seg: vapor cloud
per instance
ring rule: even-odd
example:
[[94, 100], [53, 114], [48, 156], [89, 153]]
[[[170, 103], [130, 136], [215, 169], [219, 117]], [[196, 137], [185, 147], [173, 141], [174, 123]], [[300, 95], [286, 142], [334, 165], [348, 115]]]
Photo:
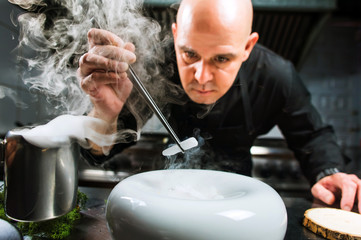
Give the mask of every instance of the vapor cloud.
[[[87, 39], [87, 32], [94, 27], [108, 30], [118, 35], [125, 41], [132, 42], [136, 47], [137, 62], [133, 66], [147, 88], [158, 104], [163, 107], [165, 89], [182, 92], [181, 88], [169, 87], [165, 77], [161, 73], [165, 69], [159, 69], [160, 64], [165, 61], [164, 44], [168, 43], [171, 38], [159, 36], [168, 36], [161, 33], [161, 27], [157, 22], [143, 15], [143, 0], [27, 0], [8, 0], [12, 3], [24, 8], [26, 12], [18, 17], [18, 23], [21, 30], [19, 40], [18, 52], [22, 53], [19, 57], [20, 64], [25, 66], [22, 78], [25, 84], [31, 89], [47, 96], [47, 100], [52, 103], [52, 108], [47, 110], [54, 115], [68, 114], [75, 115], [82, 115], [87, 113], [92, 107], [89, 99], [81, 89], [79, 85], [76, 73], [80, 56], [88, 50]], [[139, 131], [146, 121], [153, 114], [135, 90], [126, 104], [128, 108], [136, 118]], [[134, 137], [140, 134], [128, 133]], [[165, 72], [173, 72], [169, 69]]]

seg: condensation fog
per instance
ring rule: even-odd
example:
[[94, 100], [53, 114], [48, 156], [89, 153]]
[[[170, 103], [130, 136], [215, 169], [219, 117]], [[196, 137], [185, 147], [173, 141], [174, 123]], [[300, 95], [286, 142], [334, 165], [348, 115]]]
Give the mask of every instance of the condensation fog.
[[[99, 28], [111, 31], [119, 36], [125, 41], [132, 42], [136, 47], [137, 62], [133, 66], [138, 75], [144, 83], [151, 94], [159, 104], [169, 101], [173, 102], [184, 91], [177, 87], [166, 84], [166, 77], [160, 73], [172, 73], [172, 69], [158, 69], [165, 59], [164, 46], [172, 39], [167, 35], [161, 34], [161, 27], [156, 21], [144, 16], [142, 12], [143, 4], [142, 0], [30, 0], [8, 0], [12, 3], [18, 5], [27, 11], [13, 20], [14, 24], [19, 24], [21, 30], [18, 49], [22, 54], [18, 56], [20, 65], [25, 66], [23, 78], [24, 83], [32, 90], [45, 95], [53, 108], [46, 110], [53, 115], [69, 114], [74, 115], [84, 115], [92, 108], [91, 103], [89, 99], [81, 89], [76, 74], [79, 58], [88, 51], [87, 34], [90, 28]], [[126, 105], [136, 118], [138, 128], [136, 132], [126, 134], [129, 140], [129, 134], [138, 137], [140, 129], [152, 113], [134, 88]], [[172, 95], [175, 99], [166, 99], [164, 93], [168, 93], [167, 98]]]

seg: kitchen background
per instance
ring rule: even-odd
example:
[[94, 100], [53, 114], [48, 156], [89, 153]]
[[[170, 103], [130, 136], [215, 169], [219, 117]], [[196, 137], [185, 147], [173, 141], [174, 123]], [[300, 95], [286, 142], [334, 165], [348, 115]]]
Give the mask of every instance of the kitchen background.
[[[339, 143], [345, 152], [355, 161], [347, 168], [360, 171], [361, 167], [361, 1], [357, 0], [271, 0], [253, 0], [255, 8], [254, 30], [260, 32], [260, 42], [292, 61], [300, 72], [306, 85], [312, 94], [312, 101], [321, 113], [325, 122], [329, 123], [334, 126]], [[22, 10], [6, 1], [2, 0], [0, 4], [0, 34], [1, 38], [0, 51], [0, 133], [2, 137], [10, 130], [16, 127], [46, 121], [52, 118], [46, 109], [50, 106], [42, 95], [34, 90], [30, 90], [22, 83], [20, 68], [16, 67], [16, 55], [21, 53], [16, 50], [19, 28], [13, 22]], [[291, 154], [285, 150], [282, 136], [276, 127], [268, 134], [262, 137], [252, 152], [255, 157], [255, 176], [269, 182], [275, 186], [282, 188], [285, 184], [286, 172], [294, 169], [294, 175], [289, 177], [294, 186], [303, 186], [307, 185], [299, 174], [297, 166]], [[177, 1], [156, 1], [148, 0], [145, 5], [149, 7], [147, 13], [161, 22], [163, 26], [169, 26], [170, 22], [174, 17], [174, 13], [163, 8]], [[157, 119], [153, 119], [146, 125], [143, 145], [138, 146], [138, 150], [142, 150], [152, 148], [147, 141], [146, 137], [165, 133]], [[129, 152], [125, 157], [135, 162], [136, 153]], [[87, 176], [79, 174], [91, 182], [92, 175]], [[274, 164], [269, 165], [269, 159], [274, 159]]]

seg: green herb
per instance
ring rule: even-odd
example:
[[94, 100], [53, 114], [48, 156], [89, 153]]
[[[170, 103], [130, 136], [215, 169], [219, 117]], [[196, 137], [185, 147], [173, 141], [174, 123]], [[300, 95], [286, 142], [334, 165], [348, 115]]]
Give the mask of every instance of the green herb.
[[2, 184], [0, 187], [0, 219], [2, 219], [8, 221], [12, 221], [6, 216], [4, 207], [5, 205], [4, 201], [5, 197], [5, 194], [4, 189]]
[[65, 215], [54, 219], [45, 221], [37, 222], [15, 222], [6, 217], [4, 209], [4, 193], [3, 186], [0, 186], [0, 218], [15, 224], [24, 236], [30, 236], [33, 240], [40, 239], [63, 239], [70, 235], [76, 221], [81, 218], [80, 210], [84, 209], [87, 201], [87, 196], [83, 193], [78, 190], [77, 195], [77, 205], [72, 211]]

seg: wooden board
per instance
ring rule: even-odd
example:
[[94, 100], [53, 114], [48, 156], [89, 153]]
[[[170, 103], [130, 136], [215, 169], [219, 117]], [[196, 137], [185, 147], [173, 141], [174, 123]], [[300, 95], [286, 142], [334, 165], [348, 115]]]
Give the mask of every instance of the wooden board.
[[312, 208], [304, 212], [303, 225], [310, 230], [315, 233], [322, 236], [327, 239], [334, 240], [361, 240], [361, 214], [345, 211], [340, 209], [330, 208]]

